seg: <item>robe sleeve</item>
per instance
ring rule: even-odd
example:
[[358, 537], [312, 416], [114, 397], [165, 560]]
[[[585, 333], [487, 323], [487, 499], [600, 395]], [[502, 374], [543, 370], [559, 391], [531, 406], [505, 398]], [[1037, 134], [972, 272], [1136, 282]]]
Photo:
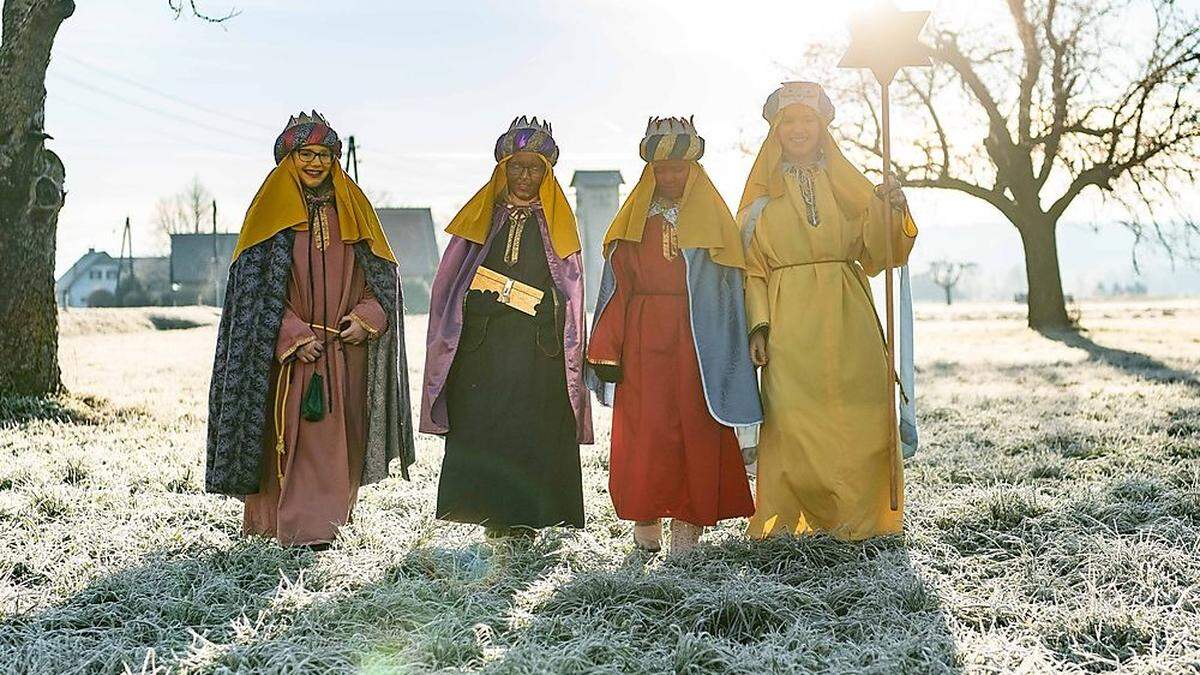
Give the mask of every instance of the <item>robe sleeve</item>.
[[361, 299], [348, 315], [349, 319], [363, 327], [368, 333], [370, 339], [375, 339], [387, 330], [388, 325], [385, 313], [381, 305], [374, 296], [369, 286], [364, 282], [364, 291]]
[[765, 212], [760, 217], [746, 252], [745, 299], [747, 325], [750, 335], [760, 330], [769, 330], [770, 321], [767, 282], [770, 268], [760, 242], [760, 237], [765, 221]]
[[298, 348], [317, 339], [313, 331], [293, 310], [290, 304], [285, 305], [283, 317], [276, 344], [275, 353], [278, 362], [283, 363], [293, 357]]
[[588, 348], [588, 361], [593, 364], [616, 366], [620, 366], [623, 347], [626, 319], [626, 310], [629, 298], [632, 294], [634, 282], [629, 258], [632, 251], [631, 247], [623, 243], [618, 243], [611, 257], [616, 286], [615, 291], [593, 328]]
[[[883, 271], [886, 265], [886, 239], [888, 235], [885, 219], [887, 208], [882, 198], [874, 198], [868, 211], [862, 233], [862, 252], [858, 259], [868, 276], [874, 276]], [[917, 235], [917, 228], [907, 208], [902, 211], [893, 210], [891, 227], [893, 267], [900, 267], [906, 264]]]

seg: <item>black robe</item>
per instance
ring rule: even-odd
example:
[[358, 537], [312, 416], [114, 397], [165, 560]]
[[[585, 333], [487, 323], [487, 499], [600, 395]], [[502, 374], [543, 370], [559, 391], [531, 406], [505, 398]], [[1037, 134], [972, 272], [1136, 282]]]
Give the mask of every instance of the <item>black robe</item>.
[[[449, 423], [436, 512], [438, 519], [500, 527], [523, 526], [537, 528], [555, 525], [584, 526], [579, 444], [577, 440], [575, 415], [567, 392], [562, 333], [566, 313], [559, 311], [552, 321], [542, 321], [509, 307], [492, 303], [485, 312], [467, 303], [461, 337], [447, 382], [447, 410]], [[544, 291], [550, 304], [554, 287], [538, 222], [531, 214], [522, 229], [517, 262], [511, 266], [504, 261], [511, 223], [504, 219], [481, 265]]]

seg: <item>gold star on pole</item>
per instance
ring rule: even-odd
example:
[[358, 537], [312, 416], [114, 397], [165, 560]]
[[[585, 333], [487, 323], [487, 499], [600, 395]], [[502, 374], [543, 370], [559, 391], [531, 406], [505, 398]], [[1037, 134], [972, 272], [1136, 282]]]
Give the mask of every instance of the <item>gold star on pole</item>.
[[[897, 72], [903, 67], [931, 65], [928, 49], [918, 41], [919, 35], [930, 15], [929, 11], [899, 11], [890, 0], [882, 0], [871, 10], [853, 18], [850, 25], [851, 45], [838, 66], [844, 68], [867, 68], [875, 74], [881, 90], [881, 135], [884, 185], [891, 185], [890, 97], [889, 87]], [[895, 338], [892, 236], [885, 238], [886, 348], [889, 373], [895, 373]], [[896, 387], [893, 378], [888, 378], [889, 421], [888, 430], [892, 455], [890, 465], [890, 506], [892, 511], [899, 510], [899, 446], [897, 435]], [[886, 230], [892, 231], [894, 223], [893, 209], [884, 207]]]
[[842, 68], [866, 68], [872, 71], [881, 85], [885, 86], [890, 83], [899, 69], [911, 66], [931, 66], [928, 50], [918, 39], [930, 15], [929, 11], [900, 11], [890, 1], [878, 2], [873, 9], [855, 16], [850, 22], [851, 44], [838, 66]]

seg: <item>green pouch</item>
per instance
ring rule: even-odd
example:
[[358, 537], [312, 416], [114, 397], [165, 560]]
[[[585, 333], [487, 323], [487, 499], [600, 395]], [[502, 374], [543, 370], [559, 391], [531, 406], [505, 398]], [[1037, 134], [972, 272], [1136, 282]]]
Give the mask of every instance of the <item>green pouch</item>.
[[320, 421], [323, 417], [325, 410], [323, 377], [319, 374], [314, 373], [301, 400], [301, 416], [306, 420], [312, 422]]

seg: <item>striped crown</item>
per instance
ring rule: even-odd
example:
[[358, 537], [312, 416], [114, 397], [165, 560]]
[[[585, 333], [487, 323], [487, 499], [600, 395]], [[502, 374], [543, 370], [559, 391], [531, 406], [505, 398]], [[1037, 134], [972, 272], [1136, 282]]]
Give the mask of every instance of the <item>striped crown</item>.
[[699, 160], [704, 154], [705, 142], [694, 127], [694, 116], [689, 118], [675, 117], [650, 117], [645, 134], [640, 144], [640, 155], [644, 161], [650, 162], [670, 159], [692, 161]]

